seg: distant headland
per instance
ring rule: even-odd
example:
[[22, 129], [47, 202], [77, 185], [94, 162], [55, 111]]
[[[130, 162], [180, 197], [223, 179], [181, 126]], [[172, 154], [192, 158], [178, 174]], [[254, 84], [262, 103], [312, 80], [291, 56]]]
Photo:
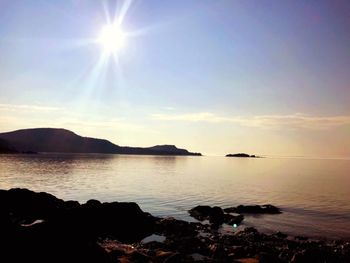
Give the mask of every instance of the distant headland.
[[11, 146], [9, 142], [5, 140], [0, 138], [0, 153], [4, 153], [4, 154], [8, 153], [6, 154], [18, 153], [18, 151], [12, 146]]
[[174, 145], [158, 145], [151, 147], [137, 147], [121, 146], [114, 144], [107, 140], [79, 136], [73, 132], [65, 129], [49, 128], [34, 128], [32, 129], [23, 129], [10, 132], [0, 133], [0, 153], [28, 153], [45, 152], [68, 153], [95, 153], [118, 154], [152, 155], [163, 155], [186, 156], [201, 156], [201, 153], [188, 152], [188, 150], [178, 148]]
[[234, 154], [227, 154], [226, 157], [231, 157], [246, 158], [262, 158], [260, 157], [255, 155], [251, 155], [244, 153], [238, 153]]

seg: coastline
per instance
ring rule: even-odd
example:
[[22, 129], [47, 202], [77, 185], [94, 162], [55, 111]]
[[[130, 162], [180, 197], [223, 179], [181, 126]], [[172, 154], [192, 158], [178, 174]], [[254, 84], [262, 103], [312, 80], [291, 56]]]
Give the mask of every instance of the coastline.
[[[227, 217], [219, 207], [206, 209], [210, 213], [201, 218], [210, 222], [206, 224], [198, 222], [188, 222], [171, 218], [159, 218], [142, 211], [136, 203], [115, 202], [107, 203], [102, 203], [96, 200], [90, 200], [83, 204], [73, 201], [64, 201], [46, 193], [36, 193], [26, 189], [12, 189], [8, 190], [0, 190], [1, 216], [1, 239], [0, 243], [4, 251], [2, 262], [21, 262], [23, 260], [39, 262], [188, 262], [196, 261], [203, 262], [350, 262], [350, 243], [343, 240], [331, 240], [327, 241], [288, 236], [280, 232], [269, 234], [260, 233], [255, 228], [249, 227], [233, 233], [223, 233], [219, 231], [222, 223], [227, 222], [234, 224], [238, 222], [236, 217]], [[199, 211], [196, 206], [192, 211]]]

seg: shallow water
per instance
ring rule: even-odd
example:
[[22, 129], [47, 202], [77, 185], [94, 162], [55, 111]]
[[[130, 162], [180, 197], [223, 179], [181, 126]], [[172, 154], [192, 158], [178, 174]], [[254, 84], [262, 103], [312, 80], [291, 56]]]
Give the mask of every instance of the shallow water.
[[28, 188], [32, 190], [49, 192], [60, 198], [77, 200], [83, 202], [92, 198], [104, 201], [133, 201], [138, 203], [143, 210], [158, 216], [173, 216], [180, 219], [193, 220], [188, 215], [187, 210], [199, 204], [216, 205], [223, 207], [235, 206], [241, 204], [261, 204], [270, 203], [283, 209], [283, 214], [277, 215], [245, 216], [244, 225], [253, 226], [266, 232], [279, 231], [294, 235], [305, 235], [313, 237], [338, 238], [350, 239], [350, 160], [281, 158], [258, 158], [254, 159], [215, 157], [179, 157], [157, 156], [138, 156], [95, 154], [40, 154], [38, 155], [0, 155], [0, 189], [6, 189], [17, 187]]

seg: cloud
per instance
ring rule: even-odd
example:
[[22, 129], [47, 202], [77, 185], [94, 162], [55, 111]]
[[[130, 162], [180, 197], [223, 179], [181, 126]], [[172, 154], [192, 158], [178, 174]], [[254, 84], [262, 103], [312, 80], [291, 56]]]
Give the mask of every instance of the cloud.
[[57, 122], [62, 127], [74, 127], [78, 128], [109, 129], [114, 129], [117, 131], [126, 130], [131, 131], [136, 131], [141, 130], [146, 128], [141, 125], [126, 121], [124, 118], [115, 119], [101, 118], [84, 118], [83, 116], [78, 119], [76, 118], [63, 118]]
[[151, 115], [152, 120], [169, 121], [196, 122], [215, 123], [234, 123], [242, 126], [264, 128], [294, 128], [317, 129], [329, 129], [335, 127], [346, 125], [350, 125], [350, 115], [326, 116], [315, 116], [299, 113], [287, 115], [268, 115], [246, 116], [223, 116], [208, 112], [197, 112], [199, 113], [179, 114], [176, 115], [172, 114], [155, 114]]
[[86, 113], [78, 113], [68, 109], [34, 105], [23, 105], [1, 104], [0, 102], [0, 132], [2, 132], [19, 129], [30, 128], [48, 127], [55, 128], [66, 128], [81, 134], [97, 133], [96, 131], [108, 133], [107, 130], [112, 134], [131, 133], [153, 133], [158, 132], [153, 127], [149, 127], [141, 123], [127, 119], [123, 117], [117, 118], [112, 118], [88, 114]]

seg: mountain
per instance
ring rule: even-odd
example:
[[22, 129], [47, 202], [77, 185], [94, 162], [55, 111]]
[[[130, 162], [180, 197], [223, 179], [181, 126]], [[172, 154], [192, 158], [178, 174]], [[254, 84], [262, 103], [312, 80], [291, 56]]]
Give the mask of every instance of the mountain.
[[107, 140], [79, 136], [73, 132], [65, 129], [47, 128], [37, 128], [33, 129], [26, 129], [3, 133], [0, 133], [0, 139], [5, 140], [10, 145], [19, 151], [24, 152], [32, 151], [37, 152], [51, 152], [74, 153], [100, 153], [123, 154], [155, 155], [202, 155], [199, 153], [192, 153], [184, 149], [180, 149], [173, 145], [159, 145], [145, 148], [141, 147], [125, 147], [116, 145]]
[[7, 141], [3, 139], [0, 139], [0, 153], [17, 153], [17, 150]]

